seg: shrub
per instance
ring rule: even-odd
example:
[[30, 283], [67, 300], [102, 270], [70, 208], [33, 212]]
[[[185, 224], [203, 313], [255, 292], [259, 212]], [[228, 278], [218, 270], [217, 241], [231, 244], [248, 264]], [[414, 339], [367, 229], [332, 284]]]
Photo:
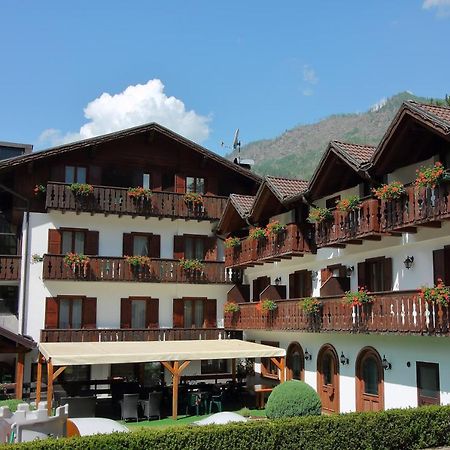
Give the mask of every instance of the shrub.
[[430, 303], [437, 304], [444, 306], [448, 306], [450, 298], [450, 289], [445, 286], [442, 279], [439, 278], [436, 287], [422, 287], [419, 294], [422, 299]]
[[298, 305], [300, 309], [304, 311], [307, 314], [318, 314], [320, 311], [322, 306], [322, 302], [316, 298], [310, 297], [303, 299], [299, 301]]
[[241, 246], [241, 240], [237, 237], [227, 237], [229, 238], [225, 239], [224, 244], [225, 248], [236, 248]]
[[265, 230], [259, 227], [252, 228], [249, 234], [249, 238], [253, 240], [262, 240], [266, 238], [266, 234]]
[[361, 206], [361, 201], [359, 197], [360, 196], [354, 195], [340, 200], [339, 199], [336, 203], [336, 207], [339, 211], [344, 212], [348, 212], [356, 210]]
[[125, 256], [125, 261], [132, 266], [137, 267], [142, 267], [149, 266], [151, 262], [151, 258], [147, 256], [135, 255], [131, 256]]
[[[13, 399], [8, 399], [6, 400], [1, 400], [0, 403], [0, 407], [7, 407], [9, 408], [11, 412], [15, 412], [17, 409], [18, 404], [27, 403], [23, 400]], [[34, 405], [32, 404], [30, 404], [30, 409], [34, 409]]]
[[346, 291], [344, 299], [343, 297], [343, 302], [351, 306], [361, 306], [364, 304], [372, 304], [374, 301], [374, 297], [367, 292], [364, 287], [360, 287], [357, 291]]
[[152, 191], [149, 189], [140, 186], [138, 187], [132, 187], [128, 188], [127, 195], [131, 198], [136, 200], [139, 199], [149, 200], [150, 199], [152, 195]]
[[184, 194], [184, 202], [188, 205], [194, 206], [198, 206], [203, 205], [203, 196], [199, 193], [191, 192], [189, 192]]
[[333, 215], [332, 211], [328, 208], [312, 208], [309, 213], [307, 220], [308, 222], [313, 223], [320, 223], [331, 220], [333, 219]]
[[354, 413], [341, 415], [304, 417], [213, 426], [151, 429], [128, 433], [120, 433], [55, 440], [46, 440], [19, 444], [12, 448], [23, 450], [138, 450], [146, 449], [159, 450], [196, 450], [203, 449], [226, 450], [318, 450], [412, 450], [449, 445], [450, 441], [450, 406], [431, 406], [414, 409], [394, 410], [377, 413]]
[[94, 190], [93, 186], [89, 184], [83, 183], [72, 183], [69, 187], [69, 189], [73, 192], [75, 196], [88, 196], [92, 194], [93, 194]]
[[416, 170], [416, 175], [415, 186], [418, 188], [434, 188], [443, 181], [449, 179], [449, 172], [445, 169], [441, 162], [437, 161], [433, 166], [424, 167], [423, 165], [420, 169]]
[[388, 184], [384, 184], [378, 188], [372, 190], [376, 198], [380, 200], [392, 200], [400, 198], [405, 192], [405, 189], [403, 184], [397, 181], [394, 181]]
[[179, 261], [179, 265], [183, 270], [188, 271], [196, 272], [200, 272], [204, 269], [204, 265], [200, 260], [196, 259], [187, 259], [181, 258]]
[[263, 299], [256, 304], [256, 309], [261, 312], [269, 312], [274, 311], [276, 310], [278, 306], [276, 302], [272, 300], [267, 299]]
[[266, 414], [270, 419], [313, 415], [321, 415], [321, 401], [316, 391], [305, 382], [296, 380], [290, 380], [275, 387], [269, 397], [266, 407]]
[[274, 236], [280, 234], [286, 230], [286, 226], [282, 225], [279, 221], [274, 221], [269, 223], [268, 223], [266, 227], [265, 233], [267, 237]]
[[224, 306], [224, 312], [227, 313], [236, 313], [240, 311], [240, 306], [236, 302], [230, 301], [231, 302], [226, 302]]

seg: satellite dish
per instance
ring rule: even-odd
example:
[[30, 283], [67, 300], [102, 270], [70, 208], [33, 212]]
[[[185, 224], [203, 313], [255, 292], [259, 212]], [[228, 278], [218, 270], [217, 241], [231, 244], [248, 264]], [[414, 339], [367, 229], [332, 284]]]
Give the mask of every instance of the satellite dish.
[[240, 146], [241, 144], [239, 140], [239, 128], [237, 128], [234, 135], [233, 146], [232, 144], [233, 150], [239, 149], [237, 150], [240, 150]]

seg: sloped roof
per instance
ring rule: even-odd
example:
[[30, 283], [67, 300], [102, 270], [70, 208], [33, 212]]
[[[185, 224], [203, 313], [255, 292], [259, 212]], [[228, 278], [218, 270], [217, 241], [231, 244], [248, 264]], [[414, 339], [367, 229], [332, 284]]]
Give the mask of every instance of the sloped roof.
[[279, 177], [270, 176], [266, 176], [264, 180], [269, 187], [272, 191], [279, 199], [281, 201], [289, 199], [291, 197], [298, 195], [302, 193], [306, 190], [308, 185], [308, 181], [303, 180], [299, 179], [294, 179]]
[[5, 328], [0, 327], [0, 337], [10, 341], [14, 343], [15, 345], [23, 347], [29, 350], [33, 349], [37, 345], [35, 341], [31, 338], [26, 336], [15, 333]]
[[440, 106], [421, 103], [411, 100], [406, 103], [411, 107], [416, 109], [421, 110], [429, 115], [429, 119], [434, 121], [435, 123], [442, 122], [450, 128], [450, 107]]
[[333, 145], [338, 148], [344, 153], [346, 153], [349, 159], [354, 161], [358, 163], [358, 165], [362, 165], [369, 162], [375, 151], [377, 147], [369, 145], [364, 145], [349, 143], [338, 141], [332, 141]]
[[215, 153], [184, 137], [156, 123], [151, 123], [142, 125], [95, 137], [70, 143], [47, 149], [7, 159], [0, 161], [0, 171], [12, 167], [24, 164], [28, 162], [34, 161], [97, 145], [147, 132], [154, 131], [186, 146], [206, 157], [218, 163], [255, 181], [261, 182], [261, 177], [253, 172], [238, 165]]
[[230, 201], [237, 211], [242, 218], [246, 217], [249, 215], [255, 200], [255, 196], [251, 196], [236, 194], [230, 194]]

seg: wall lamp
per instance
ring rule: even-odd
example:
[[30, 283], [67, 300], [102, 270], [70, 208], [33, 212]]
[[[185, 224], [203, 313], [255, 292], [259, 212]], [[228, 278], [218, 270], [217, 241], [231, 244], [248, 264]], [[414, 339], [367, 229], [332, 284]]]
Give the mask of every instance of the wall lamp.
[[279, 277], [275, 278], [275, 285], [278, 286], [281, 284], [281, 276], [277, 276]]
[[349, 363], [349, 358], [346, 357], [343, 353], [344, 352], [341, 352], [340, 361], [341, 365], [348, 365]]
[[382, 364], [383, 369], [386, 370], [391, 370], [392, 368], [392, 366], [390, 362], [388, 362], [385, 356], [386, 355], [383, 355]]
[[409, 270], [413, 265], [414, 263], [414, 256], [407, 256], [405, 260], [404, 259], [404, 264], [405, 268]]
[[312, 359], [312, 355], [306, 350], [308, 349], [305, 349], [304, 357], [305, 361], [310, 361]]
[[353, 274], [354, 270], [354, 266], [347, 266], [346, 271], [348, 277], [349, 277]]

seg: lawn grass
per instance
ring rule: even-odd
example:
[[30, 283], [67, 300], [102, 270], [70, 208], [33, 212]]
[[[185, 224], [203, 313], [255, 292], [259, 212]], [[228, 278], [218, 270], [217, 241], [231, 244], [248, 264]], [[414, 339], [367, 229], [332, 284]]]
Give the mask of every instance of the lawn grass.
[[[180, 415], [176, 421], [170, 417], [159, 420], [156, 419], [151, 421], [145, 420], [137, 422], [129, 422], [121, 421], [119, 422], [127, 427], [132, 431], [136, 431], [150, 427], [153, 428], [158, 428], [177, 427], [186, 426], [196, 421], [204, 419], [210, 416], [208, 413], [208, 415], [194, 416], [188, 416]], [[265, 417], [265, 410], [252, 409], [250, 412], [252, 417]]]

